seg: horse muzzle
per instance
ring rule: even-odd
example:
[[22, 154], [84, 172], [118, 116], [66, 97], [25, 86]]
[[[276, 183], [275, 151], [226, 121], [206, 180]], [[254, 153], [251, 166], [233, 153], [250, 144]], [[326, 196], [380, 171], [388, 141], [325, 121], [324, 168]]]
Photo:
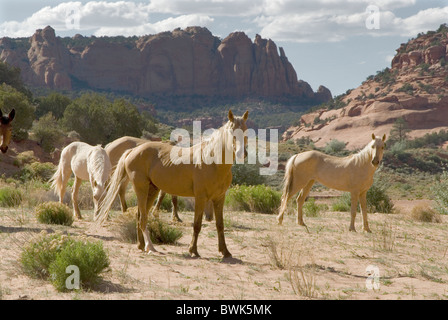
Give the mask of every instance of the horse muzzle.
[[371, 165], [378, 166], [380, 162], [378, 159], [374, 158], [371, 163], [373, 164]]
[[2, 153], [6, 153], [8, 149], [8, 146], [6, 146], [2, 147], [4, 146], [0, 147], [0, 149]]

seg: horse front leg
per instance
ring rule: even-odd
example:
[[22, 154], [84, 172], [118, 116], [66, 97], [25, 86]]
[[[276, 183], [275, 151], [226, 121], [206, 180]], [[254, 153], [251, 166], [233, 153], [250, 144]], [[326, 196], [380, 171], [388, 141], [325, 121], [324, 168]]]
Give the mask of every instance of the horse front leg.
[[82, 219], [82, 216], [78, 206], [78, 199], [79, 189], [82, 183], [82, 180], [75, 176], [75, 179], [73, 187], [72, 196], [72, 201], [74, 213], [73, 211], [74, 218], [75, 217], [79, 219]]
[[368, 224], [367, 215], [367, 202], [366, 197], [367, 191], [362, 193], [361, 193], [360, 197], [359, 201], [360, 200], [361, 209], [363, 221], [363, 230], [367, 232], [371, 233], [371, 231]]
[[223, 196], [222, 198], [213, 201], [213, 207], [215, 215], [216, 225], [218, 236], [218, 246], [219, 252], [221, 252], [222, 253], [224, 258], [228, 258], [232, 257], [231, 253], [228, 250], [225, 241], [224, 229], [223, 214], [223, 209], [225, 197]]
[[200, 257], [200, 256], [197, 250], [197, 243], [199, 234], [201, 230], [202, 224], [202, 218], [206, 201], [205, 199], [196, 197], [195, 200], [195, 209], [193, 227], [193, 235], [189, 250], [190, 255], [194, 257]]
[[359, 199], [359, 194], [354, 192], [351, 192], [351, 218], [349, 230], [350, 231], [356, 232], [355, 225], [355, 221], [357, 210], [358, 203]]

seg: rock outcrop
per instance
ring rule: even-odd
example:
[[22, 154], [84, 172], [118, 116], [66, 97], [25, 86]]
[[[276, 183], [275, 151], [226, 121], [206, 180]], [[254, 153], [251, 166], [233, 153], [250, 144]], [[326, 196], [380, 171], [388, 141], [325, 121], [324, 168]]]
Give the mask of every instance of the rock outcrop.
[[78, 34], [72, 38], [58, 38], [53, 29], [49, 26], [41, 30], [37, 30], [27, 43], [22, 39], [14, 39], [4, 38], [0, 40], [0, 60], [21, 68], [24, 82], [32, 86], [62, 89], [85, 88], [118, 91], [145, 97], [156, 95], [196, 95], [234, 97], [283, 97], [302, 98], [319, 102], [331, 100], [331, 93], [324, 87], [319, 88], [318, 92], [313, 92], [308, 83], [298, 79], [295, 71], [282, 48], [278, 48], [272, 40], [263, 39], [258, 34], [253, 43], [244, 32], [234, 32], [221, 41], [205, 28], [192, 27], [141, 37], [84, 37]]
[[372, 132], [379, 136], [385, 133], [388, 135], [395, 121], [399, 118], [404, 118], [411, 130], [410, 137], [420, 137], [427, 133], [436, 132], [442, 129], [448, 129], [448, 27], [442, 25], [438, 32], [429, 32], [401, 45], [391, 63], [391, 68], [387, 68], [373, 76], [368, 77], [358, 88], [348, 91], [321, 109], [302, 116], [300, 120], [301, 125], [297, 127], [291, 127], [283, 135], [284, 140], [292, 139], [309, 138], [319, 147], [325, 146], [331, 139], [337, 139], [348, 143], [347, 147], [353, 149], [362, 147], [369, 142]]

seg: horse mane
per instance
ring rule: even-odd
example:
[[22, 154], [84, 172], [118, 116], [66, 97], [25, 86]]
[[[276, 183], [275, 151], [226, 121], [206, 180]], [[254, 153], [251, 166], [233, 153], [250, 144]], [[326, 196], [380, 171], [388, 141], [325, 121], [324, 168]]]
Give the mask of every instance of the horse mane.
[[94, 147], [89, 153], [87, 160], [87, 165], [90, 173], [93, 177], [95, 181], [102, 184], [106, 182], [109, 176], [111, 169], [111, 164], [106, 152], [100, 145]]
[[355, 165], [362, 165], [366, 163], [367, 162], [371, 162], [372, 160], [372, 146], [375, 142], [375, 140], [371, 140], [363, 149], [356, 154], [353, 155], [353, 158], [355, 162]]
[[[173, 146], [172, 148], [182, 154], [186, 150], [188, 150], [189, 163], [191, 163], [200, 168], [204, 162], [204, 159], [208, 159], [213, 158], [217, 155], [224, 156], [226, 151], [224, 150], [232, 150], [233, 138], [231, 131], [233, 124], [229, 121], [224, 125], [215, 131], [208, 137], [190, 147], [185, 147]], [[160, 152], [159, 157], [163, 164], [166, 166], [176, 165], [182, 163], [182, 159], [181, 155], [173, 161], [171, 156], [171, 152]]]

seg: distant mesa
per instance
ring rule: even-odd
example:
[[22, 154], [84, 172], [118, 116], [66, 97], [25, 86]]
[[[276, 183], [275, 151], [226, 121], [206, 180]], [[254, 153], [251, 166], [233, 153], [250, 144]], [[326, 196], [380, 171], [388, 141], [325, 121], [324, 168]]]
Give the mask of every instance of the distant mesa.
[[286, 56], [283, 48], [278, 48], [272, 40], [263, 39], [258, 34], [252, 42], [244, 32], [234, 32], [222, 40], [212, 34], [208, 29], [201, 27], [190, 27], [152, 35], [137, 37], [84, 37], [78, 34], [71, 38], [61, 38], [56, 36], [53, 28], [49, 26], [38, 30], [29, 38], [20, 38], [16, 39], [4, 38], [0, 40], [0, 60], [21, 69], [24, 82], [30, 86], [43, 87], [59, 90], [84, 89], [119, 91], [143, 97], [150, 97], [154, 95], [195, 95], [233, 97], [260, 97], [264, 98], [289, 97], [320, 103], [331, 100], [331, 92], [322, 86], [315, 93], [307, 82], [297, 79], [296, 72]]

